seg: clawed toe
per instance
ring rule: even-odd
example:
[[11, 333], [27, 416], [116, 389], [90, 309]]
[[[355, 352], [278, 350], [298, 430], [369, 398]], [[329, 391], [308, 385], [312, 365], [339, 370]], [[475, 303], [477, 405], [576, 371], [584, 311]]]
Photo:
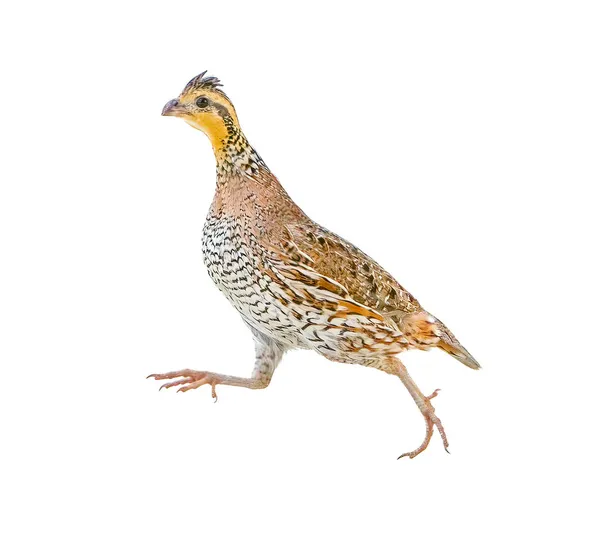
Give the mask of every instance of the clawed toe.
[[159, 389], [160, 390], [182, 385], [177, 392], [186, 392], [210, 383], [212, 396], [216, 402], [218, 399], [215, 386], [220, 382], [214, 373], [197, 371], [187, 369], [161, 374], [152, 374], [146, 377], [161, 380], [179, 378], [183, 378], [163, 384]]
[[159, 391], [163, 389], [163, 388], [167, 389], [172, 387], [186, 383], [189, 383], [191, 380], [188, 378], [180, 380], [179, 380], [161, 385], [159, 389]]
[[436, 397], [441, 390], [441, 389], [437, 388], [432, 394], [425, 398], [428, 400], [430, 400]]
[[425, 439], [419, 447], [413, 451], [404, 453], [397, 458], [400, 459], [404, 457], [408, 457], [412, 459], [424, 451], [428, 446], [433, 434], [434, 426], [438, 431], [442, 439], [444, 447], [447, 453], [450, 453], [448, 449], [449, 445], [441, 420], [436, 416], [434, 407], [428, 402], [437, 395], [440, 389], [436, 389], [430, 396], [426, 397], [427, 405], [422, 411], [426, 424], [426, 432]]

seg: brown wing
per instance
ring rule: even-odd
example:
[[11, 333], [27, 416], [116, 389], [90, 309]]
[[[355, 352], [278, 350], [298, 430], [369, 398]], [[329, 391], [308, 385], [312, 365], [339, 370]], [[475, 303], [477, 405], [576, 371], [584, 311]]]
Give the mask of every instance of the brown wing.
[[312, 226], [294, 224], [286, 226], [290, 239], [285, 245], [292, 247], [309, 258], [315, 271], [334, 280], [346, 288], [352, 299], [389, 317], [401, 317], [405, 314], [420, 311], [421, 307], [417, 300], [377, 263], [355, 246], [316, 224]]
[[268, 289], [277, 299], [275, 306], [284, 312], [285, 316], [293, 323], [297, 321], [298, 330], [303, 336], [305, 345], [335, 361], [355, 363], [360, 360], [370, 360], [378, 356], [396, 354], [409, 347], [410, 342], [398, 328], [393, 320], [385, 317], [382, 313], [354, 299], [341, 283], [316, 269], [314, 260], [289, 238], [266, 247], [261, 259], [261, 271], [271, 280]]

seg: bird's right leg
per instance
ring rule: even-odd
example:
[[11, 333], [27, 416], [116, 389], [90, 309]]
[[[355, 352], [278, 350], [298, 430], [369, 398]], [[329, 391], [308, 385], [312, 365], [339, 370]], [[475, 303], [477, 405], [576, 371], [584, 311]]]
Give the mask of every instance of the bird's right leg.
[[255, 365], [252, 376], [248, 378], [221, 374], [205, 371], [199, 371], [187, 369], [160, 374], [152, 374], [148, 376], [158, 380], [173, 380], [162, 385], [159, 389], [181, 386], [178, 391], [185, 392], [209, 384], [212, 388], [212, 396], [216, 401], [217, 397], [215, 387], [220, 384], [233, 386], [244, 387], [251, 389], [265, 389], [269, 384], [275, 369], [279, 363], [285, 351], [285, 347], [278, 342], [253, 330], [256, 354]]
[[426, 449], [432, 437], [434, 425], [436, 427], [442, 439], [446, 451], [448, 451], [448, 441], [442, 423], [435, 413], [435, 410], [430, 401], [438, 394], [439, 389], [434, 391], [431, 395], [425, 396], [420, 390], [409, 374], [403, 363], [397, 357], [386, 357], [383, 363], [379, 366], [382, 370], [399, 377], [415, 401], [425, 420], [426, 426], [426, 433], [425, 438], [421, 445], [413, 451], [404, 453], [397, 459], [407, 456], [412, 459], [418, 455]]

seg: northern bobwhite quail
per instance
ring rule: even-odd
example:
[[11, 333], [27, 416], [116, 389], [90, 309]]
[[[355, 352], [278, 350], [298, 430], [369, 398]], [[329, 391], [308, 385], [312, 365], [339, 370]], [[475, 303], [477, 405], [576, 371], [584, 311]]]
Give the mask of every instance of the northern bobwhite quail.
[[216, 192], [203, 230], [203, 250], [204, 262], [213, 281], [242, 316], [254, 336], [256, 351], [255, 367], [251, 377], [244, 378], [203, 371], [183, 370], [149, 376], [159, 380], [173, 380], [160, 387], [180, 386], [179, 392], [209, 384], [216, 399], [215, 385], [222, 384], [258, 389], [266, 388], [285, 351], [296, 348], [312, 349], [332, 361], [365, 365], [399, 377], [417, 404], [426, 421], [426, 437], [418, 448], [401, 456], [415, 457], [427, 447], [435, 425], [447, 450], [448, 443], [443, 427], [431, 403], [437, 391], [427, 397], [422, 393], [396, 355], [406, 350], [440, 348], [470, 368], [479, 369], [479, 365], [444, 324], [422, 308], [418, 301], [378, 264], [356, 247], [309, 219], [292, 200], [242, 133], [234, 107], [220, 87], [220, 80], [203, 72], [188, 83], [178, 98], [168, 102], [163, 109], [162, 116], [176, 116], [205, 133], [212, 143], [217, 165]]

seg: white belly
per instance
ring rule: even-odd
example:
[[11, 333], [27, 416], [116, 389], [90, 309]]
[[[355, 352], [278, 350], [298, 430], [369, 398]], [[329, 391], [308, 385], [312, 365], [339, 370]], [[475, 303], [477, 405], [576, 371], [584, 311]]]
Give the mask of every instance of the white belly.
[[256, 255], [247, 243], [247, 239], [242, 238], [240, 226], [228, 217], [217, 218], [209, 216], [205, 222], [202, 246], [204, 262], [211, 278], [249, 325], [268, 336], [294, 347], [305, 347], [304, 338], [296, 320], [289, 317], [289, 312], [276, 298], [269, 288], [274, 282], [259, 270]]

